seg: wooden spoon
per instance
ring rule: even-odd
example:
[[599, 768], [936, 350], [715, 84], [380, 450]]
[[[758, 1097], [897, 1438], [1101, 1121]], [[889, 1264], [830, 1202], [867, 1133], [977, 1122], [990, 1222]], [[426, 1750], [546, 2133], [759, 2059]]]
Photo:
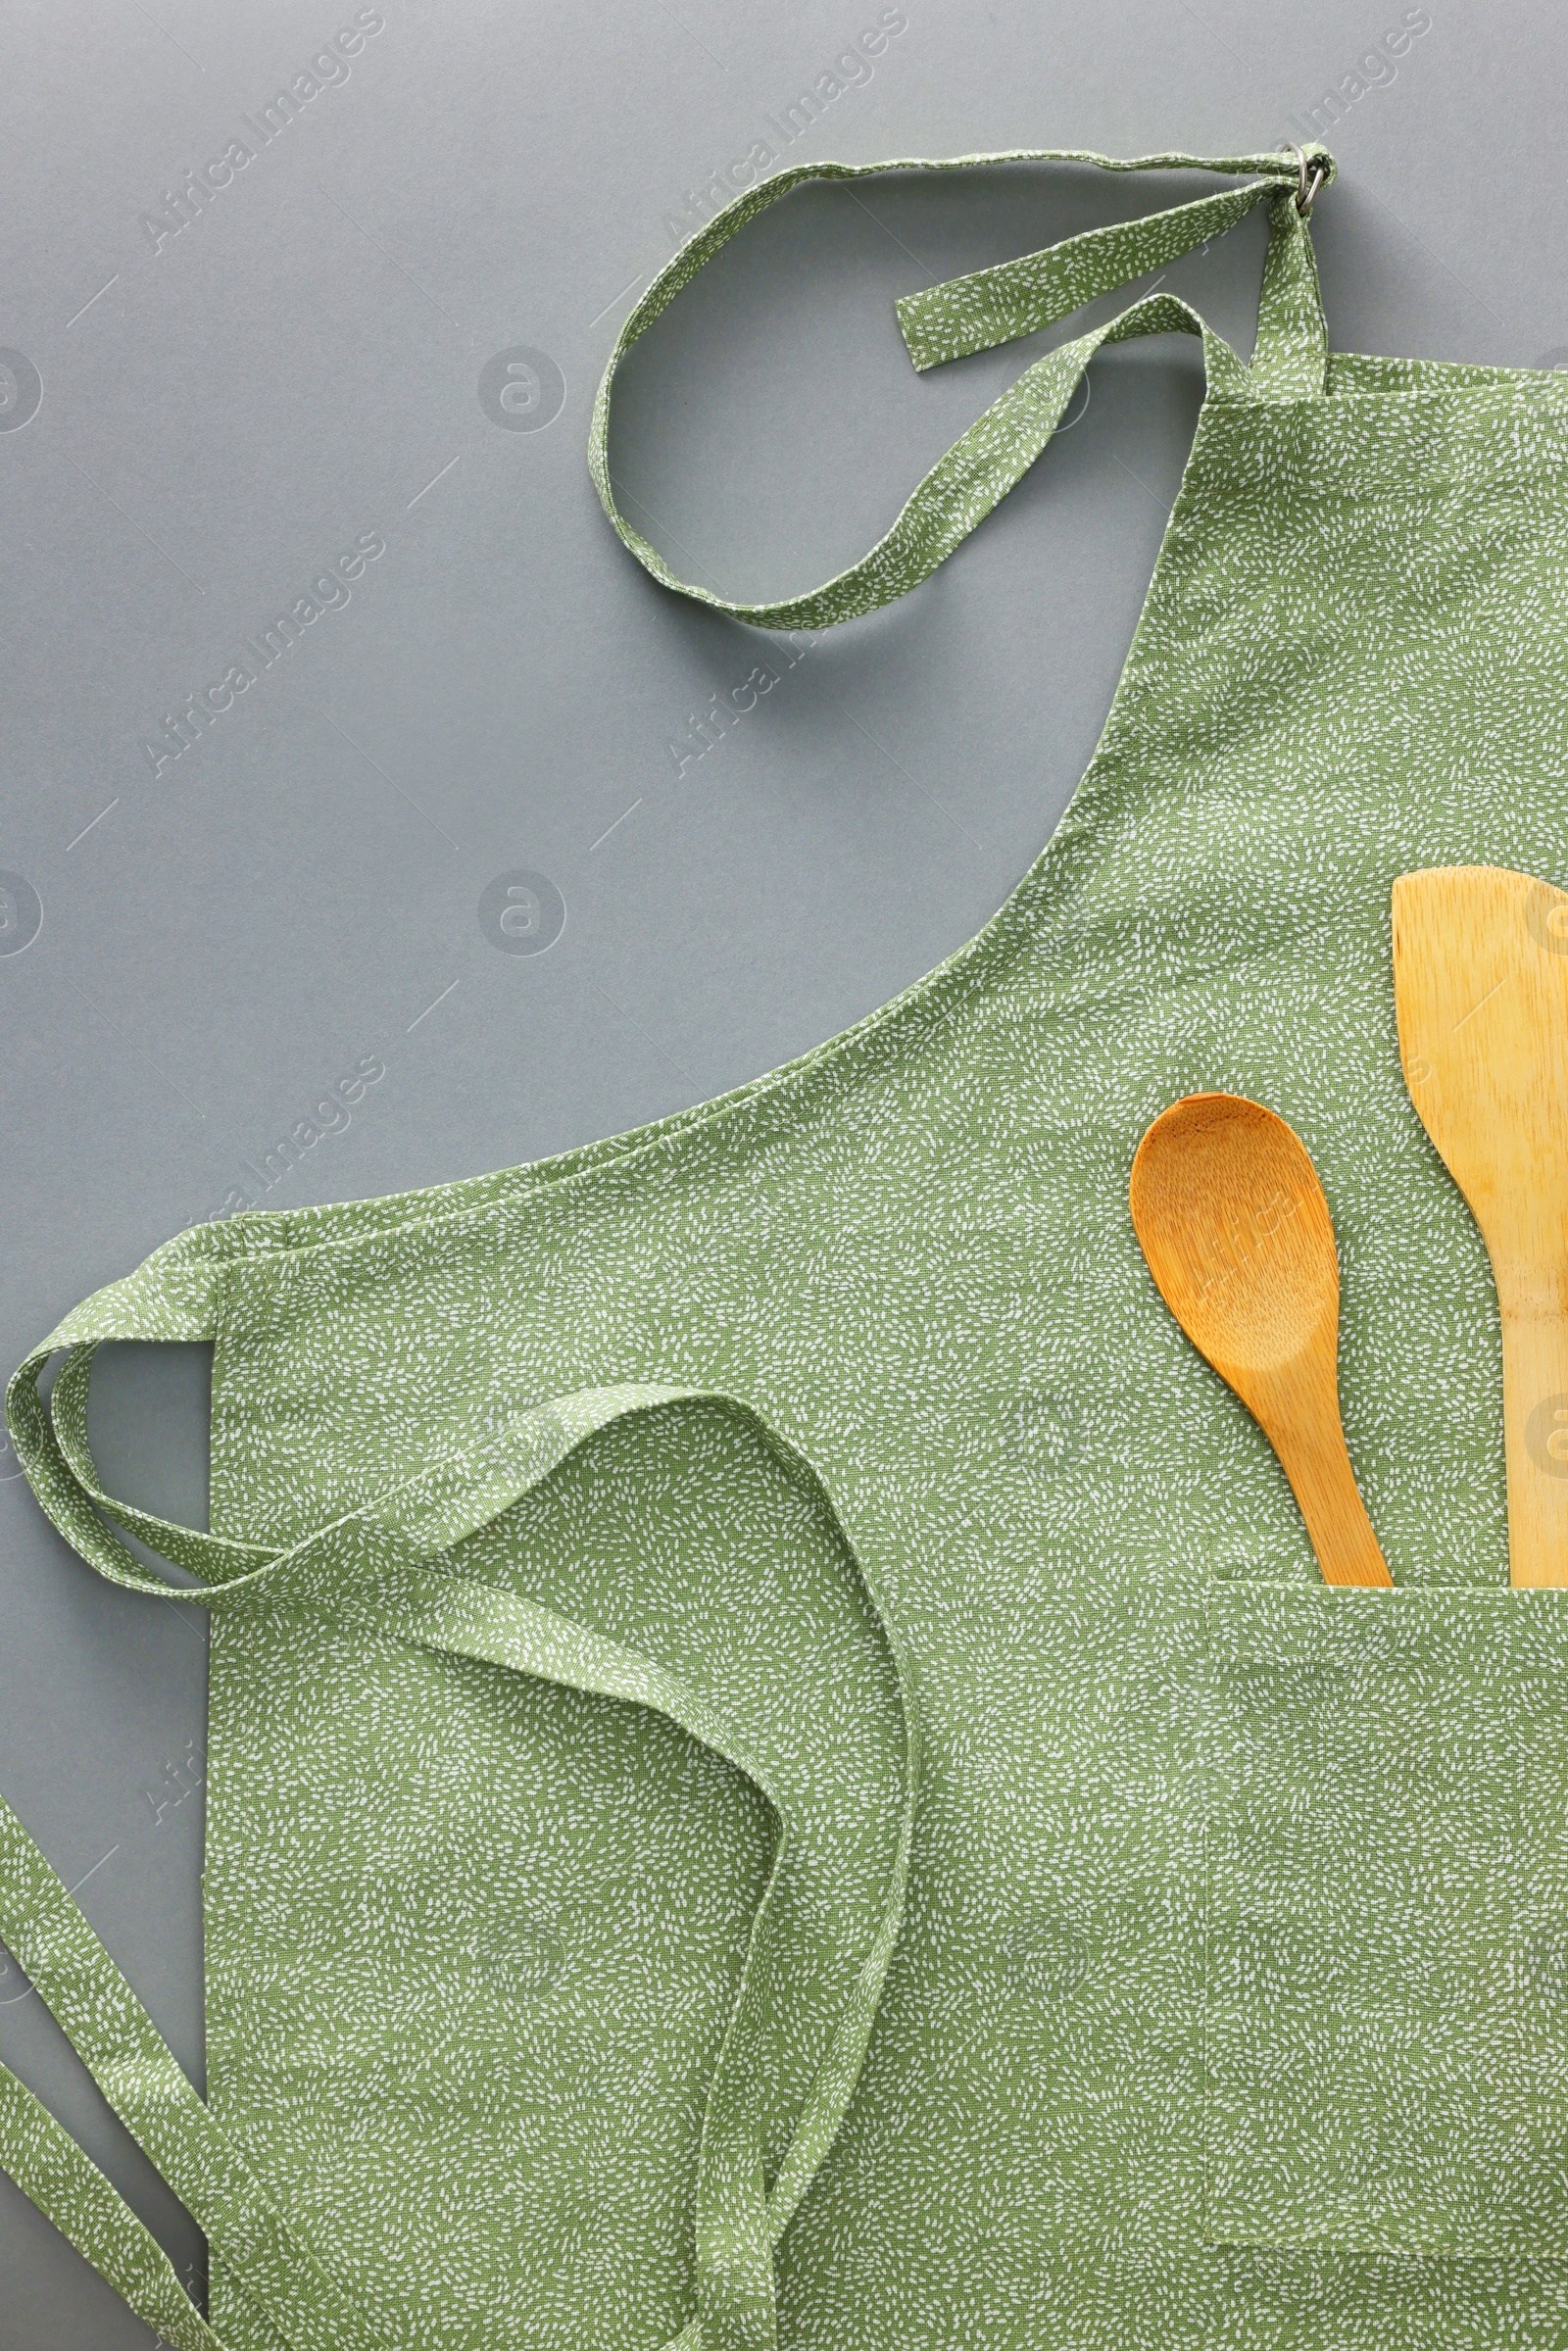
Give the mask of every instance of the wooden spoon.
[[1290, 1127], [1272, 1111], [1244, 1098], [1206, 1093], [1178, 1101], [1150, 1125], [1135, 1156], [1130, 1181], [1131, 1215], [1157, 1288], [1188, 1337], [1255, 1416], [1280, 1458], [1302, 1513], [1326, 1583], [1388, 1586], [1393, 1583], [1353, 1479], [1337, 1396], [1338, 1263], [1329, 1209], [1309, 1154]]
[[1548, 884], [1505, 868], [1450, 867], [1405, 874], [1394, 886], [1394, 968], [1400, 1051], [1407, 1086], [1426, 1130], [1471, 1208], [1491, 1256], [1501, 1317], [1504, 1425], [1511, 1583], [1516, 1586], [1568, 1586], [1568, 897]]

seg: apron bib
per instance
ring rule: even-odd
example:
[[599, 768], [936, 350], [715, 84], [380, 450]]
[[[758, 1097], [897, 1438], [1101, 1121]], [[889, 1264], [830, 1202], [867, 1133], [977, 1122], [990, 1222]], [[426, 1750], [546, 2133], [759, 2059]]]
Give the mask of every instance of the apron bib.
[[[537, 1165], [378, 1201], [240, 1216], [186, 1232], [63, 1321], [11, 1383], [12, 1437], [43, 1507], [84, 1560], [132, 1591], [165, 1591], [110, 1522], [197, 1576], [213, 1628], [205, 1910], [209, 2098], [198, 2097], [22, 1823], [0, 1806], [0, 1929], [113, 2105], [210, 2239], [210, 2321], [108, 2181], [18, 2081], [0, 2071], [0, 2163], [177, 2351], [496, 2351], [499, 2345], [984, 2351], [1378, 2351], [1568, 2343], [1568, 1593], [1508, 1589], [1497, 1326], [1486, 1251], [1401, 1083], [1390, 968], [1390, 885], [1404, 869], [1480, 861], [1568, 880], [1568, 405], [1549, 373], [1330, 354], [1304, 214], [1332, 165], [1316, 150], [1213, 161], [1169, 155], [1105, 169], [1207, 168], [1219, 192], [903, 299], [900, 324], [922, 368], [1046, 326], [1268, 205], [1258, 346], [1247, 365], [1181, 301], [1157, 292], [1035, 362], [938, 464], [868, 557], [811, 595], [742, 607], [679, 582], [615, 511], [605, 448], [617, 360], [712, 251], [792, 184], [871, 168], [807, 166], [750, 190], [684, 248], [632, 312], [596, 404], [590, 463], [614, 527], [657, 580], [756, 624], [816, 628], [881, 606], [926, 577], [1039, 456], [1099, 343], [1176, 328], [1200, 334], [1209, 388], [1145, 608], [1097, 753], [1050, 847], [978, 937], [889, 1005], [788, 1066], [704, 1106]], [[1268, 1442], [1182, 1337], [1151, 1283], [1126, 1207], [1135, 1144], [1174, 1097], [1216, 1088], [1264, 1100], [1298, 1129], [1323, 1175], [1343, 1260], [1342, 1389], [1351, 1452], [1397, 1589], [1329, 1591]], [[212, 1533], [175, 1528], [101, 1494], [85, 1438], [92, 1350], [105, 1338], [213, 1342]]]

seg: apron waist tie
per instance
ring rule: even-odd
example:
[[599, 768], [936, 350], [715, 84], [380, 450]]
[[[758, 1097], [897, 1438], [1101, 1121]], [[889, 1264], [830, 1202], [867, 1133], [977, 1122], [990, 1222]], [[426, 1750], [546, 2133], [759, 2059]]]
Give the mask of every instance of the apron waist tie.
[[[86, 1301], [24, 1365], [11, 1386], [11, 1422], [19, 1451], [57, 1527], [110, 1580], [167, 1597], [174, 1588], [137, 1561], [98, 1516], [100, 1509], [208, 1579], [180, 1596], [213, 1609], [371, 1602], [381, 1631], [404, 1641], [656, 1709], [739, 1769], [763, 1797], [775, 1828], [771, 1861], [703, 2118], [694, 2225], [699, 2310], [666, 2351], [775, 2351], [774, 2251], [831, 2144], [857, 2082], [903, 1919], [919, 1766], [906, 1663], [824, 1486], [811, 1465], [746, 1403], [709, 1392], [638, 1386], [581, 1392], [518, 1414], [507, 1426], [285, 1550], [249, 1545], [170, 1526], [102, 1495], [86, 1442], [85, 1400], [93, 1348], [105, 1338], [212, 1336], [215, 1291], [191, 1272], [185, 1235], [127, 1280]], [[502, 1514], [611, 1422], [686, 1403], [711, 1404], [731, 1415], [810, 1494], [854, 1567], [892, 1658], [903, 1733], [896, 1837], [871, 1929], [768, 2185], [760, 2154], [769, 2085], [748, 2067], [745, 2052], [767, 2035], [756, 1984], [789, 1955], [768, 1949], [796, 1822], [748, 1732], [661, 1664], [537, 1603], [442, 1569], [443, 1554]], [[292, 2234], [238, 2148], [200, 2098], [68, 1890], [20, 1821], [0, 1802], [0, 1930], [111, 2105], [207, 2235], [215, 2255], [288, 2351], [350, 2351], [368, 2342], [348, 2299]], [[181, 2351], [223, 2351], [155, 2241], [75, 2143], [15, 2078], [0, 2068], [0, 2164], [135, 2310]], [[61, 1345], [70, 1350], [48, 1407], [38, 1393], [38, 1372]]]

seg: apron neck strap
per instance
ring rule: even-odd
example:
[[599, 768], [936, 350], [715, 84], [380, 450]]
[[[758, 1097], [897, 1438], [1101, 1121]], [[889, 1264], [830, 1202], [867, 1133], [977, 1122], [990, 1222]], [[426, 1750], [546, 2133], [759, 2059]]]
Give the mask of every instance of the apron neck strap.
[[[607, 514], [626, 547], [662, 585], [754, 625], [791, 629], [825, 627], [888, 604], [926, 578], [1028, 469], [1050, 437], [1093, 353], [1102, 341], [1175, 329], [1201, 334], [1210, 392], [1267, 403], [1321, 398], [1326, 381], [1327, 338], [1307, 219], [1313, 195], [1335, 172], [1327, 150], [1313, 146], [1221, 160], [1175, 153], [1122, 160], [1077, 150], [1012, 151], [935, 162], [902, 159], [874, 166], [804, 165], [779, 172], [739, 197], [689, 239], [635, 305], [611, 355], [595, 403], [589, 445], [590, 469]], [[760, 605], [728, 599], [680, 579], [620, 512], [610, 468], [608, 442], [612, 384], [622, 357], [707, 262], [759, 212], [808, 179], [852, 180], [896, 171], [963, 170], [1005, 162], [1085, 162], [1108, 171], [1204, 170], [1246, 181], [1157, 214], [1083, 232], [1036, 253], [903, 297], [895, 307], [910, 357], [921, 370], [1048, 327], [1101, 295], [1167, 264], [1221, 233], [1262, 200], [1269, 204], [1270, 231], [1253, 357], [1250, 367], [1184, 302], [1150, 296], [1107, 323], [1047, 354], [1003, 394], [919, 483], [889, 531], [861, 561], [813, 592]]]
[[[1270, 231], [1254, 351], [1248, 376], [1251, 397], [1321, 397], [1326, 372], [1327, 339], [1306, 217], [1299, 208], [1297, 166], [1276, 157], [1270, 173], [1154, 214], [1080, 233], [1046, 249], [901, 297], [894, 306], [909, 356], [919, 371], [1045, 329], [1103, 294], [1161, 268], [1222, 234], [1262, 200], [1269, 204]], [[1217, 171], [1263, 170], [1263, 159], [1248, 159], [1247, 166], [1215, 163], [1206, 167]], [[1289, 185], [1278, 177], [1282, 167], [1290, 170]], [[1142, 161], [1128, 170], [1153, 168]]]

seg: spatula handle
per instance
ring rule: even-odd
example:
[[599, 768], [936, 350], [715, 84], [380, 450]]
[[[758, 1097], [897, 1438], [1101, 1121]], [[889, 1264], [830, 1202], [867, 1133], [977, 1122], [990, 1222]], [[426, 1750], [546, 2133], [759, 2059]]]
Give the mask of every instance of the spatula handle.
[[1502, 1271], [1498, 1282], [1503, 1352], [1503, 1400], [1508, 1500], [1510, 1582], [1517, 1587], [1568, 1587], [1568, 1299], [1563, 1295], [1568, 1279]]

